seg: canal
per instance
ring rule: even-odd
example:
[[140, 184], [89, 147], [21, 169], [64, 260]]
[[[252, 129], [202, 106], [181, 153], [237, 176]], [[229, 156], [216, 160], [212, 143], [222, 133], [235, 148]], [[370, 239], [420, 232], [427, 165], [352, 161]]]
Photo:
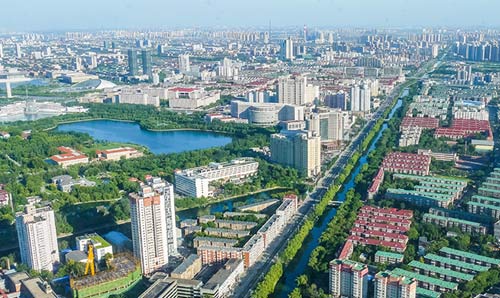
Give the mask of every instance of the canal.
[[[321, 218], [319, 223], [314, 226], [304, 244], [302, 250], [298, 253], [300, 254], [286, 269], [276, 288], [275, 297], [283, 298], [287, 298], [296, 286], [296, 278], [305, 272], [311, 253], [319, 244], [319, 239], [321, 235], [327, 227], [329, 222], [334, 218], [337, 210], [336, 208], [332, 208]], [[371, 151], [372, 151], [376, 148], [376, 144], [382, 135], [382, 134], [387, 128], [387, 123], [384, 123], [371, 145], [365, 153], [359, 160], [359, 162], [349, 179], [343, 186], [342, 190], [337, 195], [336, 200], [344, 202], [347, 192], [353, 188], [355, 178], [360, 172], [363, 165], [367, 163], [367, 158]], [[388, 120], [392, 118], [397, 110], [402, 106], [402, 101], [400, 98], [392, 109], [388, 117]], [[408, 95], [409, 91], [405, 89], [402, 95], [403, 97]]]

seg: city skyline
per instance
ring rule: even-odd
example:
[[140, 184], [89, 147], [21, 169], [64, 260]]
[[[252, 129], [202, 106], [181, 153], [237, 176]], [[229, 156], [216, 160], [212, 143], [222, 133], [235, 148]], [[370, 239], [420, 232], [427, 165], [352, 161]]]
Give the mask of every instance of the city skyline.
[[[52, 0], [48, 3], [29, 0], [21, 2], [11, 2], [5, 9], [0, 22], [0, 32], [19, 31], [84, 30], [117, 29], [137, 29], [203, 27], [252, 27], [259, 26], [266, 28], [270, 22], [274, 27], [299, 26], [306, 24], [311, 27], [399, 27], [404, 28], [429, 26], [434, 27], [499, 27], [500, 23], [494, 13], [500, 9], [500, 4], [485, 0], [476, 1], [473, 6], [463, 0], [455, 1], [403, 1], [389, 0], [368, 2], [360, 0], [332, 0], [328, 1], [318, 0], [313, 2], [302, 0], [266, 2], [262, 0], [250, 2], [237, 2], [226, 0], [189, 0], [178, 3], [149, 0], [138, 2], [113, 0], [104, 2], [93, 0], [86, 1], [86, 9], [76, 9], [59, 0]], [[243, 11], [248, 18], [240, 18]], [[453, 10], [449, 9], [453, 4]]]

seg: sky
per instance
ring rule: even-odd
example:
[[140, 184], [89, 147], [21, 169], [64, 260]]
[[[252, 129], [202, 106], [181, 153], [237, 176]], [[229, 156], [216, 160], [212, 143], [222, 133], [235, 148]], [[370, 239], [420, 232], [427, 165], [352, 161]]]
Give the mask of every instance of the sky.
[[138, 29], [202, 27], [242, 27], [267, 26], [270, 20], [272, 25], [278, 27], [306, 25], [311, 28], [316, 26], [341, 27], [435, 27], [439, 26], [456, 27], [500, 27], [500, 1], [496, 0], [244, 0], [86, 0], [82, 1], [62, 0], [0, 0], [0, 31], [88, 30], [111, 29]]

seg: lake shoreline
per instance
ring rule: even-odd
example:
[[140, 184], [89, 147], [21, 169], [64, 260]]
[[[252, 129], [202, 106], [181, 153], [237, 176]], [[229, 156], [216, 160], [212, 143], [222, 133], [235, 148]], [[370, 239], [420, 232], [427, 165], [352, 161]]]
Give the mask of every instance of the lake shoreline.
[[78, 123], [85, 122], [106, 121], [110, 121], [128, 123], [136, 123], [140, 128], [142, 130], [153, 132], [159, 132], [180, 131], [196, 131], [213, 133], [222, 134], [229, 136], [233, 134], [223, 131], [213, 130], [207, 129], [191, 128], [185, 127], [187, 128], [180, 128], [160, 129], [150, 128], [142, 126], [139, 121], [135, 120], [128, 120], [109, 118], [90, 118], [88, 119], [70, 120], [58, 122], [55, 126], [43, 129], [43, 131], [49, 131], [57, 129], [61, 125]]

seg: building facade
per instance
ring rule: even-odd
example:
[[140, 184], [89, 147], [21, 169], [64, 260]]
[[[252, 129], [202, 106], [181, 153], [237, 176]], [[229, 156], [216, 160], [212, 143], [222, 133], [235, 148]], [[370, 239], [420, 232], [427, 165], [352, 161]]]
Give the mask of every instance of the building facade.
[[140, 260], [142, 273], [148, 275], [161, 268], [168, 263], [169, 252], [168, 252], [166, 210], [165, 197], [158, 193], [150, 186], [143, 185], [138, 193], [132, 193], [129, 195], [131, 208], [131, 217], [132, 239], [134, 255]]
[[304, 175], [308, 177], [318, 175], [321, 171], [321, 140], [319, 136], [311, 132], [303, 131], [282, 131], [281, 133], [271, 135], [271, 141], [270, 145], [272, 161], [283, 165], [290, 166], [300, 171]]
[[16, 225], [22, 262], [28, 265], [31, 269], [39, 271], [42, 270], [53, 271], [55, 264], [59, 263], [59, 254], [55, 224], [55, 220], [54, 211], [49, 207], [37, 208], [31, 205], [26, 207], [25, 211], [16, 214]]

